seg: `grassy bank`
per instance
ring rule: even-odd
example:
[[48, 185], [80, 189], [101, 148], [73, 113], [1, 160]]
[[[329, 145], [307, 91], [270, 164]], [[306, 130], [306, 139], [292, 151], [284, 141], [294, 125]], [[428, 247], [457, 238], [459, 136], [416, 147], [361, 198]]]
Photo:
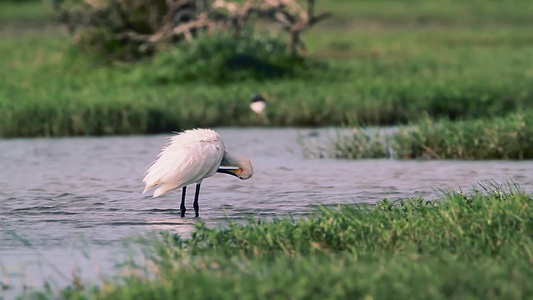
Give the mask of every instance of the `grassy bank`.
[[[521, 2], [522, 9], [513, 1], [486, 6], [476, 2], [452, 1], [447, 10], [416, 0], [411, 10], [387, 1], [344, 2], [339, 0], [332, 3], [329, 8], [339, 15], [306, 34], [310, 56], [327, 64], [327, 69], [318, 68], [301, 77], [261, 80], [231, 80], [221, 83], [198, 80], [190, 81], [181, 73], [182, 67], [173, 58], [173, 51], [137, 64], [106, 64], [73, 50], [71, 39], [58, 33], [1, 31], [0, 44], [0, 137], [122, 134], [167, 132], [181, 128], [244, 125], [262, 125], [263, 121], [251, 113], [248, 106], [251, 95], [262, 93], [269, 100], [268, 115], [270, 125], [288, 126], [340, 125], [354, 119], [369, 125], [397, 124], [416, 119], [424, 112], [432, 116], [459, 119], [501, 115], [531, 106], [533, 102], [533, 88], [530, 83], [533, 78], [533, 21], [519, 16], [531, 10], [527, 1]], [[484, 11], [473, 19], [453, 18], [453, 11]]]
[[[324, 209], [308, 218], [279, 220], [274, 222], [251, 221], [246, 225], [233, 225], [226, 229], [211, 229], [199, 224], [190, 240], [183, 241], [167, 234], [157, 242], [151, 241], [147, 253], [151, 263], [133, 268], [138, 270], [120, 279], [108, 281], [100, 288], [73, 287], [63, 291], [61, 299], [165, 299], [178, 297], [200, 299], [264, 299], [279, 298], [302, 299], [339, 299], [354, 298], [377, 299], [522, 299], [533, 296], [533, 289], [529, 279], [533, 274], [533, 239], [532, 196], [519, 192], [509, 193], [493, 190], [486, 194], [477, 193], [470, 196], [455, 193], [446, 195], [438, 203], [421, 199], [413, 199], [392, 204], [386, 200], [376, 206], [344, 206], [337, 209]], [[44, 299], [53, 295], [42, 293]]]
[[484, 118], [473, 120], [456, 122], [446, 121], [434, 121], [429, 118], [424, 119], [407, 127], [402, 128], [397, 132], [389, 135], [383, 134], [379, 131], [371, 133], [363, 128], [355, 127], [351, 135], [339, 135], [324, 147], [320, 144], [312, 144], [302, 140], [302, 145], [305, 155], [313, 157], [328, 157], [358, 159], [381, 158], [415, 159], [419, 158], [428, 159], [464, 159], [475, 160], [498, 159], [533, 159], [533, 111], [529, 110], [499, 118]]

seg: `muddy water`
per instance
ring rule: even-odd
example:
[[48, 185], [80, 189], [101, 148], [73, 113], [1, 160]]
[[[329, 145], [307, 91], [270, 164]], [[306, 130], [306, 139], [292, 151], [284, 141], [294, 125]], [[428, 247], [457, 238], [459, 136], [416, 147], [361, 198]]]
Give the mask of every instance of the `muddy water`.
[[[38, 287], [46, 277], [60, 283], [69, 279], [72, 268], [80, 269], [83, 277], [91, 280], [112, 267], [124, 248], [122, 239], [136, 235], [166, 230], [187, 235], [198, 220], [193, 218], [192, 203], [194, 188], [190, 186], [187, 200], [188, 214], [185, 220], [179, 217], [179, 190], [155, 199], [140, 193], [143, 188], [141, 181], [146, 167], [157, 155], [167, 136], [147, 136], [43, 139], [17, 139], [0, 141], [0, 275], [7, 275], [10, 284], [20, 287], [24, 284]], [[229, 221], [241, 221], [250, 216], [266, 217], [304, 214], [321, 204], [330, 205], [361, 202], [374, 203], [384, 198], [394, 199], [416, 196], [437, 197], [436, 188], [469, 190], [480, 181], [489, 180], [500, 182], [512, 180], [528, 191], [533, 190], [533, 161], [518, 162], [506, 161], [466, 162], [459, 161], [331, 160], [303, 159], [297, 141], [298, 135], [307, 136], [312, 130], [288, 129], [238, 129], [222, 128], [218, 130], [224, 139], [228, 151], [249, 156], [254, 164], [255, 176], [246, 182], [220, 173], [203, 182], [200, 198], [200, 218], [211, 226], [224, 226]], [[330, 131], [324, 129], [319, 131], [319, 139], [323, 139]]]

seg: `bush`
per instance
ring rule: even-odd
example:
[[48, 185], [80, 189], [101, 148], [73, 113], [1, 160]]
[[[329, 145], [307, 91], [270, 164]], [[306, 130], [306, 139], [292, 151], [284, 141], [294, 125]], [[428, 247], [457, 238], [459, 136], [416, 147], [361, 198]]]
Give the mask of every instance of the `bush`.
[[98, 0], [87, 0], [71, 3], [59, 9], [60, 18], [63, 23], [67, 24], [80, 46], [112, 59], [133, 60], [152, 55], [156, 50], [165, 49], [168, 45], [195, 39], [200, 33], [221, 30], [232, 33], [234, 37], [239, 37], [247, 26], [251, 26], [251, 19], [264, 19], [274, 23], [281, 23], [280, 27], [290, 35], [289, 42], [286, 47], [292, 55], [297, 55], [300, 49], [306, 49], [300, 37], [305, 30], [328, 17], [329, 13], [314, 15], [314, 0], [308, 0], [308, 9], [304, 9], [294, 0], [286, 0], [282, 3], [274, 1], [249, 1], [244, 4], [240, 1], [186, 0], [177, 1], [155, 0], [116, 0], [112, 1]]
[[128, 1], [114, 1], [108, 2], [100, 1], [75, 3], [68, 7], [62, 7], [59, 13], [61, 21], [66, 24], [74, 35], [74, 40], [79, 47], [89, 53], [98, 55], [103, 58], [113, 60], [133, 60], [152, 55], [155, 51], [154, 46], [146, 42], [144, 37], [155, 33], [157, 29], [164, 25], [164, 17], [169, 8], [164, 0], [151, 1], [139, 0], [130, 0]]
[[199, 81], [221, 83], [248, 80], [262, 80], [272, 78], [304, 76], [311, 67], [325, 67], [324, 63], [320, 64], [299, 56], [291, 56], [286, 53], [286, 44], [269, 34], [264, 34], [248, 31], [240, 37], [232, 37], [229, 33], [220, 32], [210, 35], [203, 35], [188, 44], [179, 45], [175, 49], [158, 54], [150, 63], [154, 68], [154, 74], [150, 77], [158, 83], [166, 83], [190, 81]]

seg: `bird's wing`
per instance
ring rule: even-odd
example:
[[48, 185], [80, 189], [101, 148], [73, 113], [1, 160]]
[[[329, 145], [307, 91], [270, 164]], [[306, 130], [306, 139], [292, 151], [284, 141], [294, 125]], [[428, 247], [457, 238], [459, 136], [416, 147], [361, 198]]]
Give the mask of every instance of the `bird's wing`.
[[214, 174], [218, 168], [222, 159], [224, 152], [223, 145], [211, 142], [199, 142], [194, 144], [180, 145], [171, 144], [164, 148], [160, 154], [158, 159], [150, 166], [143, 181], [146, 185], [145, 191], [158, 184], [165, 183], [175, 184], [177, 188], [199, 181]]

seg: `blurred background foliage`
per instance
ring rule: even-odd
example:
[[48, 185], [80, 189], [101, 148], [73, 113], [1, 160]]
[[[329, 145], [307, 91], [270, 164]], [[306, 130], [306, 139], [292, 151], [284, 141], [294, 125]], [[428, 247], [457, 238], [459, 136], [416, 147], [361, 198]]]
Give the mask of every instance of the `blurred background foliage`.
[[[158, 50], [164, 49], [171, 45], [194, 41], [200, 34], [219, 32], [231, 33], [231, 36], [241, 42], [245, 31], [255, 30], [269, 26], [271, 30], [288, 32], [289, 38], [286, 48], [293, 57], [306, 49], [301, 37], [306, 30], [330, 16], [329, 12], [315, 15], [315, 0], [307, 0], [304, 6], [294, 0], [252, 0], [240, 1], [218, 0], [70, 0], [56, 6], [60, 22], [67, 26], [75, 41], [83, 47], [112, 59], [133, 60], [152, 55]], [[216, 38], [214, 42], [220, 46], [220, 39]]]
[[[270, 126], [337, 126], [353, 122], [365, 125], [395, 125], [415, 122], [422, 116], [455, 120], [498, 117], [530, 108], [533, 102], [533, 7], [532, 1], [520, 0], [498, 1], [340, 0], [316, 1], [315, 13], [332, 12], [331, 16], [304, 33], [296, 56], [288, 50], [291, 38], [281, 21], [254, 19], [236, 33], [234, 26], [195, 34], [195, 38], [176, 43], [170, 38], [138, 58], [135, 53], [141, 43], [129, 45], [110, 38], [83, 40], [85, 36], [99, 37], [113, 34], [101, 24], [71, 28], [60, 23], [62, 9], [78, 9], [74, 4], [55, 10], [49, 1], [0, 1], [0, 132], [0, 136], [38, 136], [152, 133], [204, 126], [266, 125], [248, 108], [250, 97], [261, 93], [269, 103], [266, 117]], [[301, 7], [306, 8], [306, 1], [300, 1]]]

